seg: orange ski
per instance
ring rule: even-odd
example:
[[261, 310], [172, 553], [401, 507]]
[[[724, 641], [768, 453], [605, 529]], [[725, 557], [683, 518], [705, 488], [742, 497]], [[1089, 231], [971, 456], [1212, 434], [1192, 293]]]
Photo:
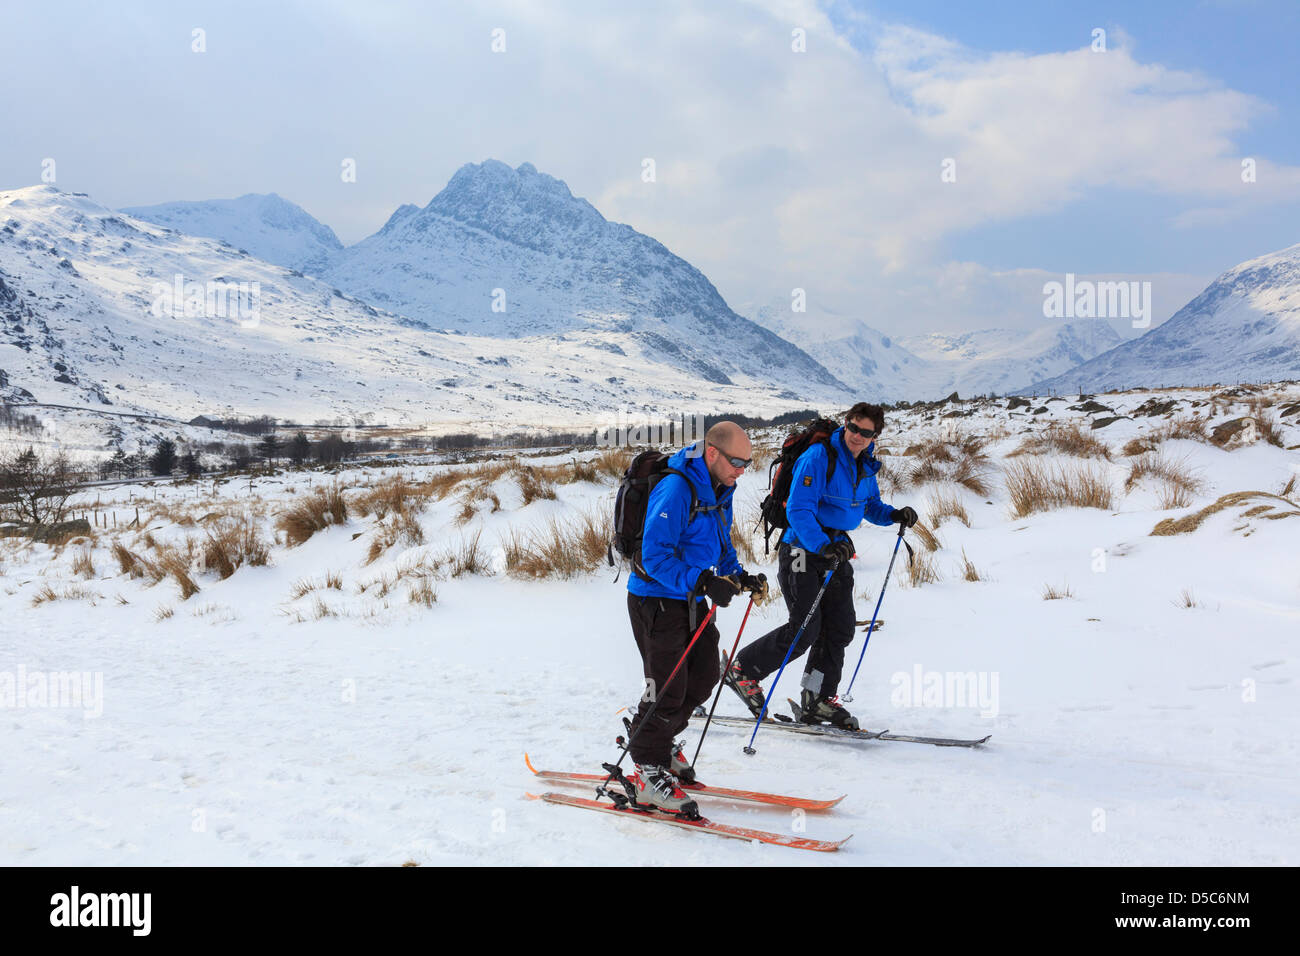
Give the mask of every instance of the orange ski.
[[[843, 800], [844, 796], [823, 800], [755, 791], [734, 789], [697, 784], [680, 783], [681, 790], [703, 797], [805, 810], [813, 812], [830, 810]], [[539, 770], [534, 768], [526, 753], [525, 760], [530, 770], [542, 779], [563, 784], [568, 783], [578, 785], [603, 782], [608, 774], [593, 774]]]
[[718, 836], [754, 842], [758, 842], [820, 852], [833, 852], [839, 849], [850, 837], [837, 841], [825, 841], [717, 823], [706, 819], [693, 820], [676, 817], [662, 812], [633, 809], [629, 807], [620, 808], [611, 802], [596, 800], [553, 792], [527, 795], [533, 799], [624, 816], [628, 818], [711, 833]]

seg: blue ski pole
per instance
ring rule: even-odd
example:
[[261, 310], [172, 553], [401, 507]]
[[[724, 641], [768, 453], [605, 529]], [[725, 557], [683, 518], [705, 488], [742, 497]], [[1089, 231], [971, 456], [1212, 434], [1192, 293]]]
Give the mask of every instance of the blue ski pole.
[[840, 561], [834, 560], [824, 578], [822, 585], [813, 602], [799, 630], [790, 644], [775, 678], [765, 698], [763, 706], [756, 720], [749, 745], [743, 748], [746, 755], [753, 755], [756, 751], [753, 746], [760, 725], [766, 714], [768, 704], [789, 659], [794, 646], [798, 643], [804, 631], [813, 617]]
[[[899, 544], [903, 543], [903, 536], [906, 529], [906, 525], [901, 525], [896, 542], [872, 618], [870, 626], [867, 631], [860, 657], [849, 684], [848, 688], [841, 698], [846, 702], [852, 702], [851, 689], [861, 665], [871, 636], [874, 631], [875, 623], [882, 603], [883, 597], [898, 550]], [[911, 548], [908, 544], [909, 560], [911, 556]]]

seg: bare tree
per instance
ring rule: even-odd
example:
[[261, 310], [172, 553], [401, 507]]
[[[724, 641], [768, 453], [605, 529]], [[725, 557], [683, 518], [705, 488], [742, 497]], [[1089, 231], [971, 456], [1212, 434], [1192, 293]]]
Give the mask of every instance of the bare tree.
[[0, 457], [0, 514], [18, 521], [33, 524], [57, 524], [65, 516], [67, 499], [74, 493], [77, 478], [64, 454], [60, 452], [50, 456], [39, 455], [32, 447], [24, 451]]

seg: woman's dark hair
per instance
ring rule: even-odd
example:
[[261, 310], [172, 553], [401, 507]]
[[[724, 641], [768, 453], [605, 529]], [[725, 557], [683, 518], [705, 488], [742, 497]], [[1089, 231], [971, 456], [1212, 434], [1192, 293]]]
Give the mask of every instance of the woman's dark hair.
[[851, 420], [863, 418], [869, 418], [874, 424], [877, 431], [883, 431], [885, 424], [885, 413], [881, 406], [864, 402], [859, 402], [852, 406], [847, 413], [846, 419]]

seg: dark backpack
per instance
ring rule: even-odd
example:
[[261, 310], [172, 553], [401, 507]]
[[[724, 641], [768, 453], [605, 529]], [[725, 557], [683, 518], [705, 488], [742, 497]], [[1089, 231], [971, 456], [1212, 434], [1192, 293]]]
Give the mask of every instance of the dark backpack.
[[655, 486], [668, 475], [678, 475], [685, 480], [691, 495], [691, 502], [688, 523], [699, 513], [711, 510], [717, 506], [701, 506], [693, 485], [682, 471], [668, 467], [669, 455], [653, 449], [639, 453], [628, 466], [619, 484], [614, 507], [613, 533], [607, 555], [610, 566], [615, 566], [614, 553], [631, 565], [633, 572], [647, 580], [653, 580], [640, 563], [643, 531], [649, 498]]
[[770, 553], [770, 536], [775, 530], [789, 528], [786, 506], [791, 486], [795, 464], [799, 457], [816, 443], [825, 444], [828, 458], [827, 481], [832, 477], [836, 466], [837, 454], [829, 438], [839, 426], [833, 421], [819, 418], [801, 432], [793, 433], [783, 443], [780, 454], [769, 467], [769, 493], [760, 506], [760, 521], [764, 528], [765, 554]]

